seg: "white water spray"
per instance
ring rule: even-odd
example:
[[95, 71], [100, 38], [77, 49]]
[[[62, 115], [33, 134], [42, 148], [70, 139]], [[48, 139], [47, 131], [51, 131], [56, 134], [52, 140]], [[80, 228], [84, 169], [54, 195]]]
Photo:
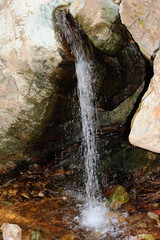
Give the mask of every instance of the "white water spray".
[[109, 237], [115, 237], [118, 239], [118, 235], [125, 230], [120, 230], [120, 224], [118, 218], [119, 215], [112, 212], [105, 206], [106, 203], [102, 202], [101, 199], [97, 177], [96, 172], [96, 164], [98, 159], [98, 155], [96, 145], [95, 132], [96, 118], [96, 112], [94, 104], [95, 97], [92, 86], [93, 84], [93, 73], [91, 65], [92, 63], [87, 61], [87, 58], [84, 51], [79, 52], [75, 49], [77, 62], [76, 63], [76, 71], [78, 83], [78, 90], [79, 98], [81, 113], [82, 126], [83, 138], [84, 151], [85, 167], [87, 176], [86, 187], [86, 200], [84, 204], [80, 206], [80, 216], [76, 217], [76, 219], [80, 225], [88, 230], [96, 233], [97, 232], [101, 234], [101, 238], [105, 237], [107, 233]]
[[80, 53], [76, 51], [76, 56], [77, 60], [76, 65], [76, 71], [78, 82], [78, 90], [81, 113], [82, 127], [83, 136], [84, 156], [86, 173], [87, 177], [86, 186], [86, 201], [90, 204], [94, 203], [96, 199], [96, 194], [98, 191], [98, 183], [96, 175], [96, 162], [98, 157], [97, 148], [96, 150], [95, 131], [95, 111], [94, 102], [95, 98], [94, 93], [92, 87], [93, 83], [92, 70], [91, 63], [88, 62], [84, 52]]

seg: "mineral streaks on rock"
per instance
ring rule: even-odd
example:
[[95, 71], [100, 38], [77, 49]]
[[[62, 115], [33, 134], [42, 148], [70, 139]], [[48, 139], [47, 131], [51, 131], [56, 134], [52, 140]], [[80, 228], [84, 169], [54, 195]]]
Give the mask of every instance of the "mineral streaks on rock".
[[136, 113], [132, 121], [132, 123], [131, 132], [129, 136], [129, 140], [133, 145], [138, 146], [142, 148], [147, 149], [154, 152], [160, 153], [160, 51], [159, 51], [154, 61], [154, 76], [151, 81], [150, 85], [141, 102], [139, 108]]
[[156, 54], [156, 53], [160, 47], [160, 19], [159, 15], [160, 9], [160, 1], [155, 0], [149, 1], [151, 0], [124, 0], [121, 2], [120, 9], [121, 20], [124, 25], [125, 25], [132, 35], [134, 39], [138, 44], [141, 50], [145, 56], [149, 59], [154, 58]]

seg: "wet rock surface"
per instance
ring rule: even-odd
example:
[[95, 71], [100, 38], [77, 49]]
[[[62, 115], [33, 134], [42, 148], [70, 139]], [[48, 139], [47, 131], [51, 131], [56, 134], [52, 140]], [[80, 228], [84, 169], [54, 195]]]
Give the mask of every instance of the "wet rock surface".
[[115, 187], [109, 192], [109, 194], [107, 195], [110, 205], [111, 209], [117, 209], [121, 207], [121, 206], [129, 201], [129, 195], [125, 189], [120, 185], [119, 185]]

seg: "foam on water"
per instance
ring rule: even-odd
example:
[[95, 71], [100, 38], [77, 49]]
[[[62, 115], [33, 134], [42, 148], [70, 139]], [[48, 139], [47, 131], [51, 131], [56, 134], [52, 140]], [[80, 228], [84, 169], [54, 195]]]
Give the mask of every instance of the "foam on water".
[[105, 235], [112, 237], [117, 237], [124, 232], [125, 228], [125, 220], [123, 223], [123, 227], [122, 229], [122, 225], [119, 220], [121, 218], [127, 217], [127, 213], [119, 214], [117, 212], [111, 211], [104, 205], [107, 203], [99, 202], [94, 203], [92, 204], [85, 204], [80, 206], [80, 216], [77, 216], [75, 219], [79, 224], [82, 228], [86, 228], [87, 231], [90, 231], [96, 233], [100, 233], [102, 238], [103, 237], [107, 236]]

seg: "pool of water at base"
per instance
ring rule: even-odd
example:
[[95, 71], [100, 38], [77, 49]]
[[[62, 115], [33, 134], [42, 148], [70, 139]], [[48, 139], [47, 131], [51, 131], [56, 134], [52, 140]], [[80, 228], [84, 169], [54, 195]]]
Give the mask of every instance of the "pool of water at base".
[[[22, 229], [23, 239], [25, 240], [30, 239], [29, 234], [36, 229], [39, 229], [43, 234], [44, 239], [51, 240], [66, 239], [87, 239], [85, 240], [94, 239], [116, 239], [123, 239], [121, 234], [122, 230], [114, 224], [118, 224], [117, 215], [120, 221], [126, 221], [115, 212], [108, 212], [107, 208], [105, 213], [100, 213], [107, 215], [102, 219], [106, 220], [109, 219], [107, 223], [99, 222], [95, 223], [93, 219], [94, 217], [98, 219], [102, 217], [99, 215], [102, 208], [100, 205], [95, 208], [94, 211], [88, 210], [82, 204], [82, 202], [75, 197], [70, 195], [70, 194], [59, 191], [53, 191], [55, 192], [45, 197], [41, 197], [36, 199], [27, 199], [22, 202], [17, 199], [7, 199], [9, 200], [0, 199], [0, 226], [4, 223], [9, 223], [18, 224]], [[104, 228], [105, 224], [108, 229], [108, 234], [104, 229]], [[95, 226], [100, 224], [104, 225], [100, 227], [100, 231], [98, 231], [99, 227]], [[85, 210], [89, 213], [86, 215]], [[92, 218], [92, 223], [89, 224]], [[95, 213], [98, 217], [98, 218], [94, 215]], [[86, 219], [83, 217], [86, 216]], [[2, 239], [1, 235], [0, 239]]]
[[[44, 166], [40, 166], [36, 164], [32, 164], [28, 170], [22, 170], [19, 176], [11, 179], [5, 179], [0, 186], [0, 226], [4, 223], [9, 223], [18, 224], [22, 229], [23, 240], [28, 240], [33, 239], [33, 232], [38, 230], [44, 236], [38, 239], [41, 240], [124, 240], [128, 240], [130, 236], [135, 236], [142, 233], [148, 234], [152, 234], [155, 240], [160, 240], [160, 227], [157, 220], [152, 218], [148, 216], [148, 212], [152, 212], [157, 211], [159, 214], [159, 203], [155, 202], [147, 204], [144, 204], [132, 199], [119, 210], [108, 210], [105, 205], [106, 199], [104, 198], [101, 203], [97, 203], [92, 205], [87, 205], [85, 198], [83, 186], [73, 184], [74, 180], [74, 175], [79, 178], [76, 172], [72, 170], [64, 170], [64, 168], [54, 169], [54, 163], [52, 170], [52, 165]], [[0, 234], [0, 240], [2, 240], [2, 234]], [[71, 183], [68, 178], [72, 179]], [[157, 215], [158, 220], [159, 215]]]

